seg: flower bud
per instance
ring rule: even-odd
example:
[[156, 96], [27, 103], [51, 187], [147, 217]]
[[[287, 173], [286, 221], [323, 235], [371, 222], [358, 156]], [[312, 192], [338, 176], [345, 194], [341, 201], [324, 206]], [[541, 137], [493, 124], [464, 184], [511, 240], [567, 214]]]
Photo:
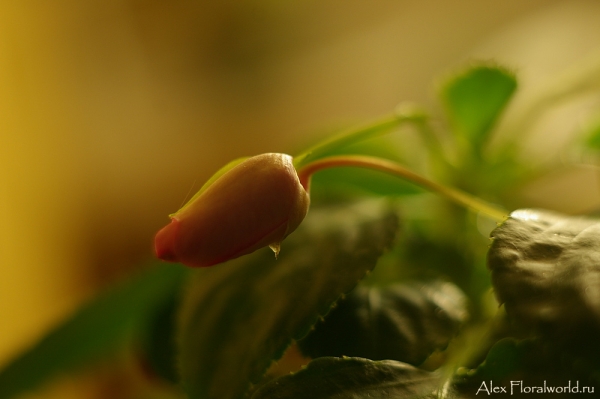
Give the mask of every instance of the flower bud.
[[201, 267], [214, 265], [252, 252], [268, 245], [278, 254], [281, 241], [298, 227], [308, 211], [309, 203], [309, 195], [300, 182], [290, 156], [285, 154], [268, 153], [249, 158], [233, 167], [219, 177], [203, 191], [177, 212], [171, 216], [171, 222], [157, 233], [155, 240], [155, 248], [157, 257], [163, 260], [183, 263], [188, 266]]

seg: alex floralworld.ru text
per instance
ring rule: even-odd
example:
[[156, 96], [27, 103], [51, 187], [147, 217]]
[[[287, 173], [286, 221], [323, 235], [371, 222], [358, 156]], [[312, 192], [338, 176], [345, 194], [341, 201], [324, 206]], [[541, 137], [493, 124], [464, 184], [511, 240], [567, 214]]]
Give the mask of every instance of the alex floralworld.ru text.
[[579, 381], [569, 381], [566, 386], [551, 386], [545, 380], [542, 386], [535, 386], [527, 385], [522, 381], [510, 381], [510, 385], [506, 386], [502, 386], [494, 385], [493, 381], [483, 381], [477, 390], [476, 395], [509, 394], [511, 395], [516, 394], [539, 393], [594, 393], [594, 387], [584, 386], [580, 386]]

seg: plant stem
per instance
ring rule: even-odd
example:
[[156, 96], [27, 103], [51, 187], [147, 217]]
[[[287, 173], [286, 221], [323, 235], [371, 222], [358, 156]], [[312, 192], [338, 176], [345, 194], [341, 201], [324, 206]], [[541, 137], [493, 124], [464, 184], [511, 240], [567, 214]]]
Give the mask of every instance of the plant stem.
[[309, 192], [311, 176], [318, 171], [334, 167], [360, 167], [374, 169], [397, 176], [445, 197], [460, 205], [485, 214], [497, 221], [503, 221], [507, 217], [508, 212], [484, 201], [459, 190], [439, 184], [413, 172], [394, 162], [375, 157], [354, 155], [349, 155], [345, 156], [333, 156], [320, 159], [305, 165], [298, 170], [298, 174], [301, 184]]
[[399, 107], [396, 111], [377, 120], [368, 124], [346, 130], [310, 148], [306, 151], [294, 157], [294, 164], [297, 170], [302, 168], [317, 159], [325, 156], [333, 150], [371, 138], [383, 135], [388, 133], [394, 128], [404, 123], [415, 123], [420, 129], [427, 117], [421, 109], [417, 107]]

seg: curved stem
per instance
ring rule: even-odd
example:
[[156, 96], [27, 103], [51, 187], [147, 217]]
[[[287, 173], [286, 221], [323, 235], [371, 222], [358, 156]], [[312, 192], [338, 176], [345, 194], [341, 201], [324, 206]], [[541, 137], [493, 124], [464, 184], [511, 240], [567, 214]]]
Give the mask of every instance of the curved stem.
[[[326, 140], [321, 142], [302, 153], [294, 156], [294, 165], [298, 170], [309, 164], [317, 159], [324, 157], [333, 150], [337, 149], [372, 138], [387, 134], [395, 128], [403, 124], [413, 124], [423, 131], [427, 143], [434, 152], [439, 156], [442, 154], [441, 148], [434, 138], [428, 130], [427, 122], [428, 116], [417, 106], [406, 104], [400, 104], [394, 112], [370, 123], [343, 131]], [[441, 156], [440, 159], [445, 158]]]
[[349, 156], [333, 156], [320, 159], [311, 163], [307, 164], [298, 170], [298, 175], [301, 183], [308, 192], [310, 188], [310, 179], [312, 175], [318, 171], [334, 167], [360, 167], [374, 169], [397, 176], [429, 190], [438, 193], [460, 205], [485, 214], [498, 221], [502, 221], [507, 217], [508, 212], [504, 210], [459, 190], [436, 183], [401, 166], [394, 162], [375, 157], [347, 155]]
[[314, 160], [325, 155], [332, 150], [341, 147], [373, 137], [385, 134], [402, 122], [402, 118], [395, 114], [390, 114], [366, 125], [355, 128], [351, 128], [325, 140], [310, 148], [301, 154], [294, 156], [294, 164], [297, 169], [304, 167]]

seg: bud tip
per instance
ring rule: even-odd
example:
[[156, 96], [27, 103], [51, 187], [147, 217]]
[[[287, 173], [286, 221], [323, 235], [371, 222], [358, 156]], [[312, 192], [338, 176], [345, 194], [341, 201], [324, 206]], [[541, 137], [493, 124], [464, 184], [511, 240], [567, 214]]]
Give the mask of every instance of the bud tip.
[[174, 249], [175, 241], [179, 227], [179, 222], [176, 218], [172, 218], [170, 223], [164, 227], [156, 234], [155, 239], [155, 251], [157, 258], [166, 261], [171, 261], [169, 262], [177, 261], [177, 257]]

